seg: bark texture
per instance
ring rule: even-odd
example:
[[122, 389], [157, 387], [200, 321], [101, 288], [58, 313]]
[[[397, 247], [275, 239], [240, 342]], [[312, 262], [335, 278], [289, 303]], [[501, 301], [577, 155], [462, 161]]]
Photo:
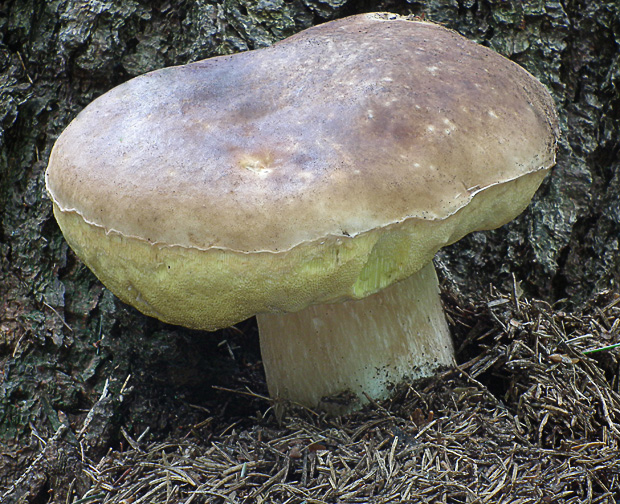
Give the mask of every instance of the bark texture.
[[[566, 297], [574, 308], [600, 289], [617, 289], [620, 274], [620, 5], [616, 0], [582, 1], [528, 0], [389, 0], [385, 1], [323, 0], [156, 0], [151, 2], [134, 0], [6, 0], [0, 4], [0, 496], [12, 488], [10, 499], [23, 502], [46, 501], [50, 489], [56, 502], [64, 502], [68, 490], [86, 485], [80, 469], [81, 453], [97, 454], [119, 444], [121, 425], [140, 433], [148, 426], [158, 436], [173, 428], [180, 418], [191, 416], [192, 406], [215, 400], [211, 387], [227, 376], [247, 372], [244, 355], [257, 353], [256, 329], [251, 321], [240, 326], [241, 331], [223, 331], [212, 336], [171, 327], [146, 318], [116, 300], [69, 251], [51, 215], [51, 204], [44, 191], [44, 170], [54, 140], [74, 116], [95, 97], [131, 77], [161, 67], [264, 46], [319, 22], [359, 12], [387, 10], [443, 23], [513, 59], [538, 77], [552, 92], [560, 112], [563, 134], [556, 167], [525, 214], [498, 231], [474, 234], [440, 254], [441, 268], [467, 296], [479, 294], [491, 283], [507, 288], [516, 279], [526, 291], [553, 302]], [[19, 490], [12, 486], [21, 474]]]

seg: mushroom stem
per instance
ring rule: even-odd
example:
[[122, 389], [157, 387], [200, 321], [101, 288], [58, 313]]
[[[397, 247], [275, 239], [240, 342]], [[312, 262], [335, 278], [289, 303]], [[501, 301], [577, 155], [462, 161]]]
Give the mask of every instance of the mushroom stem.
[[403, 381], [430, 376], [440, 367], [451, 366], [453, 357], [453, 347], [439, 296], [438, 280], [432, 262], [414, 275], [366, 298], [346, 302], [311, 306], [299, 312], [284, 314], [261, 314], [257, 316], [260, 333], [261, 349], [269, 391], [272, 397], [286, 399], [310, 407], [318, 407], [334, 414], [342, 414], [358, 408], [370, 399], [385, 399], [393, 387]]

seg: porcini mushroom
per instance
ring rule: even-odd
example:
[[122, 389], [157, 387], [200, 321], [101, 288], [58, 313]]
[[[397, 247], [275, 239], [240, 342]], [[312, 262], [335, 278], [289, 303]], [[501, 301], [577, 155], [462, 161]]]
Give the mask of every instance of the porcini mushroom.
[[400, 380], [427, 376], [452, 363], [453, 352], [432, 261], [435, 252], [471, 232], [499, 227], [523, 212], [554, 161], [559, 126], [551, 96], [535, 78], [511, 61], [439, 25], [376, 12], [318, 25], [267, 48], [155, 71], [117, 86], [85, 108], [60, 136], [51, 154], [45, 179], [58, 223], [72, 249], [118, 297], [148, 315], [173, 324], [212, 331], [257, 315], [268, 387], [271, 395], [343, 413], [373, 398], [384, 398]]

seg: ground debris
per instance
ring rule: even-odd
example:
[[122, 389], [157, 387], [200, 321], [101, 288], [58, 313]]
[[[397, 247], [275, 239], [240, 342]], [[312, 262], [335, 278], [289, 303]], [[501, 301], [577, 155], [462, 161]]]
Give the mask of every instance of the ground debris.
[[220, 423], [212, 417], [181, 437], [148, 444], [134, 441], [128, 451], [113, 451], [84, 469], [93, 484], [78, 502], [126, 504], [275, 502], [282, 503], [422, 503], [441, 502], [464, 503], [612, 503], [620, 496], [620, 400], [618, 377], [620, 350], [620, 297], [610, 292], [603, 293], [579, 313], [569, 313], [548, 304], [492, 291], [489, 302], [464, 307], [449, 298], [445, 305], [457, 336], [459, 363], [436, 378], [401, 387], [394, 399], [342, 418], [326, 418], [311, 411], [287, 408], [279, 421], [268, 401], [245, 390], [238, 393], [245, 400], [255, 400], [265, 413], [252, 421]]

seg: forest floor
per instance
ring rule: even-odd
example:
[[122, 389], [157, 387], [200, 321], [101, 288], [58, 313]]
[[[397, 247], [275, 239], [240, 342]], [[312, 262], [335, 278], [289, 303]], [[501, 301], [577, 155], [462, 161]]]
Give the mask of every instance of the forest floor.
[[158, 439], [149, 429], [132, 436], [130, 426], [121, 427], [118, 446], [94, 460], [78, 450], [75, 474], [65, 465], [64, 474], [55, 462], [62, 447], [89, 430], [101, 431], [111, 419], [97, 413], [97, 403], [85, 417], [80, 429], [63, 426], [41, 449], [38, 464], [48, 469], [47, 482], [29, 497], [18, 485], [32, 485], [35, 470], [25, 471], [0, 502], [43, 502], [136, 504], [273, 502], [278, 503], [509, 503], [616, 503], [620, 495], [620, 295], [610, 292], [602, 293], [577, 314], [541, 301], [519, 298], [517, 292], [501, 293], [491, 289], [486, 301], [466, 306], [454, 299], [443, 299], [456, 342], [458, 364], [436, 377], [400, 387], [392, 400], [370, 405], [360, 412], [339, 418], [329, 418], [310, 410], [269, 401], [259, 361], [247, 363], [241, 376], [231, 377], [230, 386], [218, 387], [216, 403], [193, 407], [194, 416], [174, 419], [177, 429]]

